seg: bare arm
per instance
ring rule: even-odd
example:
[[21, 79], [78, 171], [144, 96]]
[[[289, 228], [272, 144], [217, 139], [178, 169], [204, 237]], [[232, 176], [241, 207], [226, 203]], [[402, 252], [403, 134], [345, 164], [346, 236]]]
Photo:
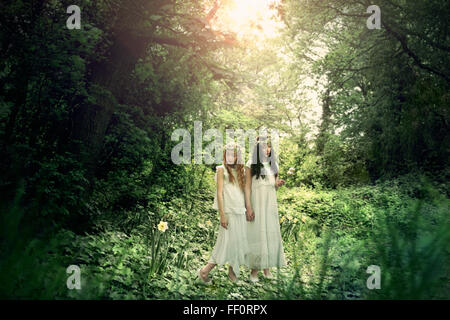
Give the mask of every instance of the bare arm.
[[251, 199], [251, 191], [252, 183], [251, 170], [249, 167], [245, 167], [245, 180], [246, 178], [245, 185], [245, 204], [247, 212], [247, 220], [251, 222], [254, 218], [254, 213], [252, 208]]
[[223, 168], [218, 168], [217, 177], [217, 196], [218, 206], [220, 217], [220, 224], [226, 229], [227, 229], [228, 223], [226, 216], [224, 212], [223, 190], [223, 186], [224, 174]]
[[276, 164], [277, 168], [276, 170], [278, 173], [276, 177], [275, 186], [276, 190], [277, 189], [285, 184], [285, 180], [279, 178], [279, 168], [278, 164]]

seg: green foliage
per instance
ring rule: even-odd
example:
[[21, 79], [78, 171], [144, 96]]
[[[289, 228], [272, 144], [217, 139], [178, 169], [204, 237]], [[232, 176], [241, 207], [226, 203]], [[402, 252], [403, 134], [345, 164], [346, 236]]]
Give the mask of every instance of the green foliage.
[[[288, 186], [308, 186], [316, 188], [334, 188], [368, 183], [370, 180], [369, 175], [362, 157], [359, 156], [359, 151], [344, 141], [339, 136], [333, 135], [328, 135], [323, 147], [322, 153], [318, 154], [315, 149], [311, 148], [306, 141], [300, 139], [300, 142], [295, 143], [295, 138], [281, 140], [281, 166], [280, 170], [282, 177], [286, 179]], [[293, 171], [289, 171], [292, 167]]]
[[[295, 55], [297, 69], [306, 69], [316, 81], [315, 91], [319, 94], [322, 113], [318, 133], [314, 140], [316, 147], [317, 177], [315, 181], [324, 186], [333, 187], [368, 181], [369, 176], [372, 181], [384, 176], [393, 177], [415, 170], [434, 172], [446, 170], [449, 154], [448, 118], [449, 64], [448, 46], [441, 46], [449, 40], [444, 38], [449, 26], [441, 17], [450, 12], [449, 4], [441, 1], [381, 1], [377, 3], [382, 12], [382, 25], [380, 30], [370, 30], [365, 26], [369, 15], [365, 13], [369, 4], [352, 0], [284, 1], [279, 9], [287, 26], [285, 35], [290, 48]], [[303, 162], [296, 162], [298, 168]], [[435, 20], [436, 24], [430, 25]]]
[[[11, 299], [414, 299], [449, 298], [448, 259], [449, 136], [448, 123], [449, 88], [448, 31], [449, 3], [438, 0], [420, 1], [381, 0], [383, 25], [381, 30], [366, 29], [366, 5], [354, 0], [285, 0], [275, 6], [286, 27], [279, 36], [258, 43], [251, 35], [239, 44], [234, 34], [212, 28], [205, 18], [205, 9], [214, 5], [213, 0], [191, 1], [140, 0], [126, 1], [82, 1], [82, 30], [65, 29], [67, 1], [29, 1], [15, 0], [1, 5], [0, 58], [0, 209], [0, 298]], [[277, 128], [282, 135], [280, 149], [280, 176], [288, 182], [278, 193], [281, 230], [289, 265], [276, 273], [278, 278], [253, 284], [246, 281], [247, 267], [242, 270], [244, 281], [236, 285], [228, 282], [224, 266], [212, 272], [213, 283], [207, 287], [197, 281], [194, 270], [207, 262], [219, 227], [217, 212], [211, 209], [214, 189], [214, 166], [188, 164], [175, 166], [170, 157], [174, 144], [170, 134], [179, 127], [193, 132], [193, 121], [202, 121], [204, 130]], [[367, 265], [379, 264], [382, 271], [382, 291], [367, 291]], [[81, 267], [82, 291], [66, 289], [66, 268], [73, 263]], [[161, 220], [170, 226], [164, 233], [156, 229]]]
[[[381, 182], [374, 186], [369, 185], [329, 191], [300, 188], [281, 188], [278, 195], [281, 229], [288, 266], [277, 271], [275, 280], [261, 279], [260, 283], [254, 284], [247, 280], [248, 268], [242, 267], [242, 278], [237, 286], [228, 280], [225, 267], [212, 271], [213, 284], [207, 285], [201, 284], [194, 271], [206, 263], [215, 240], [219, 224], [217, 214], [212, 208], [212, 186], [207, 187], [207, 195], [188, 198], [175, 198], [168, 202], [156, 200], [154, 212], [142, 209], [143, 222], [128, 233], [118, 230], [116, 225], [104, 223], [96, 233], [79, 235], [67, 230], [60, 230], [33, 240], [23, 231], [19, 240], [17, 231], [20, 219], [15, 221], [12, 217], [21, 217], [18, 201], [8, 214], [2, 215], [9, 224], [4, 224], [1, 255], [2, 297], [24, 299], [257, 299], [413, 299], [448, 297], [448, 261], [449, 255], [448, 200], [445, 191], [428, 185], [423, 179], [423, 186], [416, 184], [421, 178], [409, 175], [396, 180]], [[371, 291], [366, 288], [366, 268], [371, 264], [380, 265], [382, 272], [381, 290]], [[65, 269], [72, 264], [80, 266], [82, 287], [80, 291], [67, 289]], [[168, 222], [168, 228], [164, 233], [156, 228], [160, 221]], [[212, 172], [205, 181], [212, 181]]]
[[69, 266], [70, 258], [65, 251], [65, 247], [71, 244], [71, 232], [63, 232], [56, 234], [42, 233], [37, 237], [33, 235], [33, 230], [23, 222], [24, 213], [19, 204], [23, 193], [23, 187], [16, 197], [14, 202], [9, 208], [2, 203], [1, 210], [1, 217], [0, 260], [0, 280], [2, 284], [0, 291], [0, 298], [5, 299], [52, 299], [66, 292], [65, 282], [66, 280], [65, 265]]
[[427, 198], [432, 199], [432, 203], [423, 199], [412, 201], [405, 210], [408, 215], [388, 216], [381, 218], [373, 237], [369, 244], [373, 249], [370, 259], [379, 263], [383, 274], [381, 284], [383, 290], [369, 293], [369, 298], [376, 299], [427, 299], [431, 297], [442, 299], [448, 296], [449, 289], [446, 277], [448, 270], [450, 234], [448, 214], [449, 206], [449, 200], [441, 196], [429, 186], [421, 189], [424, 193], [428, 193]]
[[[448, 296], [447, 278], [449, 253], [448, 200], [445, 189], [440, 190], [423, 177], [408, 175], [399, 179], [382, 182], [374, 186], [369, 185], [329, 191], [314, 191], [303, 188], [283, 190], [279, 197], [279, 207], [281, 227], [284, 242], [289, 244], [286, 248], [293, 267], [291, 285], [284, 288], [286, 297], [294, 298], [339, 299], [407, 299], [442, 298]], [[380, 265], [382, 272], [382, 289], [371, 291], [366, 288], [366, 268], [371, 264]]]

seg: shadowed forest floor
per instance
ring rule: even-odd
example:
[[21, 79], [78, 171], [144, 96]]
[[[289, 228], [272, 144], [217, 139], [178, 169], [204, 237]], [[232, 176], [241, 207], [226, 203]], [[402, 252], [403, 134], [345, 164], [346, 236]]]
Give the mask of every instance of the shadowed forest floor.
[[[353, 188], [321, 191], [303, 188], [281, 188], [278, 192], [279, 210], [283, 242], [288, 265], [280, 270], [272, 269], [275, 279], [265, 279], [260, 272], [260, 282], [254, 284], [249, 281], [249, 268], [242, 267], [240, 280], [235, 284], [227, 278], [227, 266], [216, 268], [211, 272], [212, 284], [202, 284], [196, 276], [196, 270], [206, 263], [214, 243], [219, 225], [217, 213], [211, 209], [212, 193], [185, 199], [175, 199], [169, 203], [160, 203], [158, 218], [144, 222], [130, 233], [120, 232], [104, 224], [96, 233], [81, 235], [65, 230], [61, 231], [48, 242], [45, 238], [28, 243], [18, 241], [12, 248], [12, 259], [17, 259], [13, 267], [2, 264], [2, 283], [7, 283], [6, 296], [19, 298], [82, 299], [329, 299], [424, 298], [429, 297], [445, 299], [449, 297], [449, 274], [448, 199], [439, 188], [414, 186], [408, 183], [409, 176], [398, 180]], [[73, 264], [80, 266], [82, 290], [67, 290], [65, 268]], [[381, 269], [381, 290], [368, 290], [365, 283], [370, 274], [366, 273], [368, 265], [379, 265]], [[160, 220], [168, 222], [168, 229], [163, 233], [155, 227]], [[12, 276], [16, 281], [3, 281]], [[418, 213], [426, 219], [427, 223], [420, 219]]]

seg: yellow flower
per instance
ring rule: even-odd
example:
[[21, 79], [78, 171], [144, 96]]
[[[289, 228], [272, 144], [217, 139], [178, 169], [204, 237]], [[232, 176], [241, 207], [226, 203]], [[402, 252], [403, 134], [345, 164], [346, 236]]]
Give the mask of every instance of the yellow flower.
[[292, 221], [295, 223], [299, 222], [298, 221], [298, 219], [296, 218]]
[[168, 223], [163, 221], [161, 221], [158, 225], [158, 230], [162, 232], [165, 232], [168, 228]]
[[306, 218], [302, 216], [301, 219], [303, 223], [306, 223]]
[[290, 221], [293, 219], [289, 216], [287, 216], [287, 219]]
[[205, 222], [206, 226], [210, 227], [212, 224], [210, 220], [209, 220]]
[[282, 223], [285, 219], [285, 218], [283, 215], [280, 219], [280, 223]]

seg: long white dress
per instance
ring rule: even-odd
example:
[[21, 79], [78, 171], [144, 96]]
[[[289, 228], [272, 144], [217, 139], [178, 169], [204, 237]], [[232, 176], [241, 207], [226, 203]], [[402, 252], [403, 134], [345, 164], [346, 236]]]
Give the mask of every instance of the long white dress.
[[[255, 217], [253, 221], [247, 223], [247, 236], [250, 252], [248, 256], [248, 266], [253, 269], [263, 269], [273, 267], [284, 267], [286, 263], [281, 236], [277, 202], [275, 184], [275, 177], [267, 161], [263, 164], [267, 174], [264, 179], [260, 176], [257, 180], [255, 175], [252, 178], [251, 195], [251, 202]], [[250, 170], [251, 166], [251, 158], [246, 164], [246, 170]]]
[[[237, 181], [237, 174], [235, 169], [232, 169], [232, 173], [235, 178], [235, 183], [230, 183], [228, 172], [224, 166], [216, 166], [216, 174], [215, 179], [217, 183], [217, 170], [222, 167], [224, 172], [223, 190], [224, 212], [228, 219], [228, 225], [227, 230], [220, 225], [216, 243], [212, 251], [211, 256], [208, 262], [216, 264], [220, 266], [228, 263], [233, 269], [236, 276], [239, 277], [239, 269], [240, 265], [246, 265], [246, 256], [249, 252], [248, 245], [246, 224], [245, 205], [245, 201], [244, 192], [241, 190]], [[213, 208], [218, 210], [217, 192], [214, 201]]]

